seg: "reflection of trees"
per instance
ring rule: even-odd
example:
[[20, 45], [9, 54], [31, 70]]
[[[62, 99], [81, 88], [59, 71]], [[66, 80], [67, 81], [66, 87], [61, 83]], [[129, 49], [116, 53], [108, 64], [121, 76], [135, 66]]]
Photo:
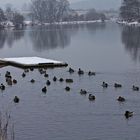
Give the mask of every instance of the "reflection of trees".
[[13, 30], [15, 31], [11, 30], [0, 30], [0, 48], [4, 48], [3, 47], [6, 42], [10, 48], [11, 47], [15, 41], [20, 40], [24, 35], [24, 30]]
[[126, 27], [124, 27], [122, 33], [122, 42], [124, 43], [125, 47], [125, 49], [129, 52], [132, 57], [134, 61], [140, 60], [140, 28]]
[[96, 32], [96, 30], [100, 30], [98, 29], [102, 30], [105, 29], [106, 25], [105, 23], [89, 23], [91, 24], [86, 24], [86, 27], [91, 34], [92, 32], [92, 34]]
[[69, 45], [70, 44], [71, 36], [76, 33], [78, 28], [77, 28], [73, 26], [57, 26], [51, 25], [53, 26], [43, 27], [37, 27], [37, 29], [36, 29], [31, 32], [30, 31], [30, 36], [32, 40], [33, 44], [33, 45], [37, 51], [41, 51], [45, 50], [54, 49], [58, 47], [63, 48]]

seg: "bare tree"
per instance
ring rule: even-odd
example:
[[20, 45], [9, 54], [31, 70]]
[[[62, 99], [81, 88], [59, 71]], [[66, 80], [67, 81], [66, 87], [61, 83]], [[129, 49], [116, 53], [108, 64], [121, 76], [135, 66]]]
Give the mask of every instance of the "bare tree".
[[52, 23], [57, 21], [61, 21], [67, 12], [67, 11], [69, 8], [69, 2], [66, 0], [31, 0], [31, 5], [32, 17], [36, 20], [42, 23], [47, 22]]

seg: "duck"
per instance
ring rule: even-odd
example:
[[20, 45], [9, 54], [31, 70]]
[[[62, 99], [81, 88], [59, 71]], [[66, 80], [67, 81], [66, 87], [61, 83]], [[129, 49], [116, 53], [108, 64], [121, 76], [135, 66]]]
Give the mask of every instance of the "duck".
[[12, 86], [12, 80], [10, 78], [7, 82], [8, 85]]
[[53, 80], [55, 83], [57, 80], [57, 79], [54, 75]]
[[107, 88], [108, 87], [108, 83], [107, 83], [103, 81], [102, 86], [103, 88]]
[[81, 89], [80, 92], [81, 95], [86, 95], [87, 93], [87, 91], [83, 89]]
[[126, 100], [124, 99], [126, 98], [119, 96], [117, 100], [121, 102], [124, 102]]
[[11, 76], [11, 73], [8, 71], [6, 71], [5, 77], [7, 77]]
[[133, 112], [127, 111], [125, 111], [125, 114], [124, 114], [127, 119], [128, 119], [128, 118], [133, 116]]
[[34, 67], [33, 69], [31, 66], [30, 71], [34, 71]]
[[22, 73], [22, 74], [23, 79], [26, 75], [25, 73]]
[[33, 79], [32, 78], [30, 82], [32, 83], [35, 83], [35, 80]]
[[42, 88], [42, 92], [45, 93], [47, 92], [47, 90], [46, 86]]
[[1, 84], [0, 87], [1, 90], [5, 90], [5, 85]]
[[45, 78], [48, 78], [49, 76], [46, 72], [44, 75]]
[[17, 80], [15, 79], [13, 79], [13, 83], [16, 84], [17, 84]]
[[95, 100], [95, 96], [91, 94], [90, 93], [88, 98], [90, 101], [94, 101]]
[[115, 83], [114, 86], [116, 88], [121, 88], [123, 86], [121, 84]]
[[133, 85], [132, 89], [134, 90], [132, 91], [139, 91], [139, 87]]
[[65, 79], [66, 83], [73, 83], [73, 79], [66, 79], [66, 81]]
[[69, 73], [74, 73], [74, 68], [73, 70], [70, 66], [69, 71]]
[[27, 73], [29, 72], [29, 69], [25, 69], [24, 72]]
[[46, 85], [50, 86], [51, 82], [48, 80], [47, 79]]
[[89, 71], [88, 74], [90, 76], [95, 76], [97, 74], [94, 72]]
[[60, 78], [59, 81], [62, 82], [65, 80], [62, 78]]
[[83, 75], [84, 73], [84, 71], [79, 68], [78, 73], [79, 75]]
[[66, 86], [68, 87], [65, 87], [66, 92], [67, 91], [70, 91], [70, 87]]
[[19, 99], [20, 100], [16, 95], [13, 100], [15, 103], [19, 103]]

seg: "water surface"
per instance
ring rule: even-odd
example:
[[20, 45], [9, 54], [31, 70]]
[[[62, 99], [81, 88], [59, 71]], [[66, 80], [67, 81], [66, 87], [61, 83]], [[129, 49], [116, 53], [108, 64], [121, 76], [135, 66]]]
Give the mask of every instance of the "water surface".
[[[140, 64], [140, 43], [139, 39], [140, 33], [140, 28], [123, 27], [113, 23], [97, 23], [99, 24], [61, 26], [43, 27], [32, 27], [22, 30], [0, 31], [0, 57], [7, 57], [36, 56], [47, 58], [50, 58], [67, 62], [72, 67], [77, 70], [80, 66], [86, 73], [89, 70], [98, 72], [96, 76], [90, 77], [86, 74], [82, 76], [78, 76], [77, 72], [71, 75], [67, 72], [67, 68], [50, 69], [46, 71], [50, 77], [46, 79], [36, 70], [27, 74], [25, 78], [20, 77], [23, 71], [24, 70], [8, 66], [0, 69], [1, 76], [0, 77], [1, 82], [5, 83], [4, 75], [7, 70], [11, 71], [13, 77], [18, 80], [18, 84], [11, 87], [6, 85], [6, 90], [0, 94], [0, 107], [2, 111], [9, 110], [11, 117], [11, 122], [14, 123], [15, 129], [15, 140], [28, 140], [26, 139], [41, 140], [103, 140], [138, 140], [140, 136], [139, 130], [140, 112], [140, 93], [132, 91], [132, 84], [140, 86], [140, 72], [139, 68]], [[81, 88], [87, 89], [88, 91], [96, 96], [96, 100], [93, 102], [88, 101], [88, 96], [81, 96], [79, 92]], [[74, 78], [74, 83], [72, 84], [60, 83], [59, 81], [53, 82], [53, 76], [68, 78]], [[51, 80], [51, 87], [49, 85], [47, 94], [44, 94], [40, 91], [45, 84], [47, 79]], [[127, 110], [134, 111], [134, 116], [128, 120], [126, 120], [123, 114]], [[127, 99], [125, 103], [118, 103], [116, 99], [119, 96], [123, 96]], [[20, 100], [20, 104], [14, 104], [12, 101], [15, 95], [19, 96]], [[113, 84], [116, 82], [120, 83], [124, 86], [120, 89], [114, 89]], [[103, 89], [101, 85], [103, 81], [109, 82], [109, 88]], [[71, 92], [67, 92], [63, 89], [67, 86], [71, 86]], [[33, 77], [36, 81], [35, 84], [31, 84], [30, 81]]]

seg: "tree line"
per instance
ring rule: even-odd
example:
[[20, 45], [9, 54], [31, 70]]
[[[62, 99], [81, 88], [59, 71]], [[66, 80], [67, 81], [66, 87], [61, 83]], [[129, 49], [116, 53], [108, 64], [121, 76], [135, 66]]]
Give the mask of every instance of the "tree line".
[[122, 4], [120, 8], [120, 17], [124, 20], [129, 22], [133, 21], [137, 21], [140, 22], [140, 0], [123, 0]]
[[20, 14], [20, 13], [13, 9], [9, 6], [5, 8], [7, 9], [3, 10], [1, 7], [0, 10], [0, 28], [4, 28], [5, 24], [6, 26], [6, 21], [8, 21], [12, 23], [14, 24], [12, 25], [16, 27], [23, 26], [23, 23], [24, 19], [23, 15]]
[[[31, 20], [31, 21], [43, 24], [44, 23], [52, 23], [66, 21], [79, 21], [100, 20], [98, 19], [104, 20], [106, 19], [105, 15], [102, 13], [97, 12], [95, 9], [91, 9], [87, 12], [82, 14], [78, 14], [75, 10], [73, 10], [70, 8], [70, 4], [68, 0], [31, 0], [30, 4], [29, 5], [29, 16]], [[9, 21], [13, 23], [13, 25], [17, 27], [25, 25], [24, 24], [24, 16], [17, 11], [12, 8], [11, 6], [7, 6], [4, 11], [1, 7], [0, 10], [0, 27], [2, 28]]]

